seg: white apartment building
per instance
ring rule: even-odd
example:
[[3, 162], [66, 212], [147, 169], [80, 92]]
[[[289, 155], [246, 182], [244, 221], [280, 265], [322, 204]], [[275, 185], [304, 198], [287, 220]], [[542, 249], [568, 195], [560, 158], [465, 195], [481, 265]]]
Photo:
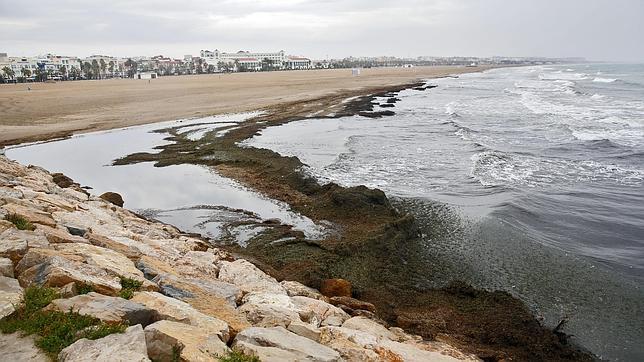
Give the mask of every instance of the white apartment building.
[[222, 52], [218, 50], [211, 51], [207, 50], [201, 50], [200, 55], [208, 65], [213, 65], [218, 71], [220, 62], [230, 65], [237, 63], [241, 67], [251, 70], [261, 70], [263, 61], [268, 60], [274, 69], [309, 69], [311, 66], [311, 62], [308, 58], [287, 56], [284, 50], [276, 52], [255, 52], [241, 51], [233, 53]]

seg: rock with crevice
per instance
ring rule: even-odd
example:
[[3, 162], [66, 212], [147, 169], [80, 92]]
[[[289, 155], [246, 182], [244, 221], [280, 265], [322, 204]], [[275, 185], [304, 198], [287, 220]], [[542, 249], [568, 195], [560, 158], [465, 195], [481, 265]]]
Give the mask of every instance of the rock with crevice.
[[0, 257], [0, 276], [11, 277], [9, 278], [14, 278], [14, 267], [13, 263], [11, 259], [2, 257], [1, 259]]
[[146, 362], [150, 361], [147, 354], [147, 348], [145, 334], [141, 325], [130, 326], [124, 333], [112, 334], [96, 340], [81, 339], [64, 349], [58, 354], [58, 362], [108, 362], [117, 361], [140, 362]]
[[296, 360], [328, 362], [341, 360], [340, 354], [336, 351], [304, 337], [296, 335], [282, 327], [263, 328], [257, 327], [251, 327], [239, 333], [236, 337], [233, 343], [233, 349], [237, 346], [258, 356], [263, 361], [277, 360], [273, 358], [261, 357], [264, 352], [263, 348], [267, 347], [285, 351], [297, 357]]
[[27, 207], [23, 205], [13, 204], [7, 204], [2, 206], [9, 214], [14, 214], [19, 216], [29, 221], [34, 224], [40, 224], [55, 227], [56, 223], [51, 214], [44, 211], [33, 208]]
[[322, 324], [329, 325], [327, 324], [335, 325], [343, 323], [351, 317], [341, 309], [326, 302], [321, 300], [300, 296], [295, 296], [290, 298], [300, 316], [303, 320], [317, 326]]
[[325, 297], [317, 290], [309, 287], [303, 284], [296, 281], [283, 281], [279, 283], [286, 289], [289, 296], [293, 297], [294, 296], [302, 296], [317, 299], [323, 300]]
[[91, 291], [89, 294], [79, 295], [66, 299], [55, 299], [44, 309], [66, 312], [71, 310], [80, 314], [95, 317], [105, 322], [114, 323], [124, 322], [131, 325], [138, 324], [145, 326], [152, 323], [158, 318], [155, 310], [149, 308], [139, 303], [118, 297], [105, 296]]
[[363, 317], [353, 317], [343, 322], [342, 327], [346, 328], [365, 332], [378, 337], [392, 340], [396, 340], [398, 339], [396, 335], [382, 325], [370, 319]]
[[219, 356], [223, 356], [230, 351], [227, 345], [215, 334], [209, 332], [201, 328], [173, 321], [163, 320], [150, 325], [145, 328], [145, 332], [148, 355], [152, 360], [159, 361], [170, 361], [177, 357], [175, 354], [179, 350], [179, 359], [183, 361], [202, 361], [217, 360]]
[[89, 241], [79, 236], [74, 235], [70, 234], [66, 228], [63, 229], [50, 227], [45, 225], [37, 225], [36, 230], [42, 231], [44, 235], [49, 242], [53, 244], [60, 243], [82, 243], [87, 244]]
[[266, 293], [287, 294], [283, 286], [278, 283], [275, 278], [268, 275], [251, 263], [242, 259], [240, 259], [233, 262], [223, 261], [220, 263], [219, 278], [221, 280], [236, 285], [245, 293], [255, 292], [262, 293]]
[[137, 292], [131, 299], [131, 301], [145, 305], [147, 307], [156, 311], [158, 320], [164, 319], [192, 325], [200, 328], [207, 332], [216, 334], [225, 342], [229, 341], [230, 333], [227, 323], [217, 318], [202, 313], [195, 309], [190, 305], [174, 298], [168, 297], [156, 292]]

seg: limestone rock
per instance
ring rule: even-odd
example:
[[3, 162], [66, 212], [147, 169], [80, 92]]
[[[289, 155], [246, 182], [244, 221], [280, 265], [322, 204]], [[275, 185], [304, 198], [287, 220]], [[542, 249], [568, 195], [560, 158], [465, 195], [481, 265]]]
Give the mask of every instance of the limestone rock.
[[14, 204], [9, 204], [1, 206], [10, 214], [15, 214], [22, 217], [35, 224], [40, 224], [55, 227], [56, 223], [50, 214], [46, 212], [34, 208], [30, 208], [22, 205]]
[[6, 361], [14, 361], [45, 362], [49, 362], [50, 360], [46, 354], [35, 346], [33, 336], [22, 336], [19, 332], [11, 334], [4, 334], [0, 333], [0, 350], [2, 354], [2, 359]]
[[219, 268], [217, 264], [219, 260], [215, 254], [209, 252], [197, 251], [189, 251], [173, 264], [174, 269], [179, 273], [186, 276], [191, 276], [199, 278], [204, 278], [208, 276], [213, 278], [217, 278], [219, 272]]
[[76, 284], [72, 282], [67, 284], [59, 289], [59, 293], [62, 298], [70, 298], [75, 296], [78, 295], [78, 292]]
[[54, 310], [64, 312], [72, 310], [82, 315], [87, 315], [92, 316], [106, 322], [126, 322], [131, 325], [138, 324], [145, 326], [154, 322], [157, 316], [155, 311], [139, 303], [134, 302], [118, 297], [105, 296], [94, 292], [87, 293], [89, 294], [80, 295], [67, 299], [57, 299], [53, 301], [45, 308], [48, 310]]
[[180, 350], [180, 359], [183, 361], [201, 361], [216, 360], [218, 356], [224, 356], [230, 349], [219, 338], [216, 334], [209, 333], [201, 328], [177, 322], [163, 320], [150, 325], [145, 328], [145, 332], [148, 354], [151, 359], [161, 361], [169, 361], [173, 359], [173, 354], [176, 349]]
[[13, 262], [8, 258], [0, 258], [0, 276], [3, 276], [13, 278], [14, 276], [14, 271]]
[[105, 192], [99, 196], [100, 198], [120, 207], [123, 207], [124, 203], [124, 201], [121, 195], [117, 193], [113, 192]]
[[19, 282], [24, 288], [33, 284], [42, 286], [55, 287], [61, 287], [71, 282], [78, 282], [87, 285], [92, 285], [95, 291], [107, 295], [116, 295], [121, 290], [120, 279], [112, 275], [101, 268], [76, 261], [72, 261], [59, 256], [53, 256], [48, 258], [45, 262], [32, 266], [19, 275]]
[[0, 208], [0, 234], [5, 232], [7, 230], [16, 228], [14, 224], [4, 219], [5, 216], [6, 218], [6, 210]]
[[342, 279], [326, 279], [321, 282], [320, 292], [325, 296], [330, 297], [342, 296], [347, 297], [351, 297], [351, 284], [349, 281]]
[[234, 344], [234, 349], [250, 356], [256, 356], [263, 362], [281, 362], [286, 361], [290, 362], [301, 361], [305, 361], [299, 353], [298, 353], [280, 349], [275, 347], [271, 347], [261, 346], [241, 341], [236, 341]]
[[341, 327], [362, 331], [378, 337], [393, 340], [397, 340], [397, 336], [382, 325], [370, 319], [363, 317], [352, 317], [343, 323]]
[[70, 234], [65, 228], [65, 230], [43, 225], [37, 225], [37, 230], [42, 230], [47, 240], [51, 243], [88, 243], [88, 241], [81, 237]]
[[300, 317], [295, 306], [287, 295], [283, 294], [267, 293], [249, 293], [243, 299], [244, 304], [237, 309], [244, 314], [249, 322], [255, 326], [262, 327], [271, 327], [278, 326], [287, 327], [293, 321], [299, 321]]
[[130, 259], [138, 259], [142, 256], [142, 252], [134, 245], [131, 243], [122, 243], [105, 236], [90, 232], [85, 235], [89, 243], [93, 245], [109, 249], [122, 254]]
[[320, 337], [320, 330], [311, 324], [300, 321], [293, 321], [288, 325], [287, 329], [292, 332], [298, 335], [312, 340], [319, 343]]
[[16, 279], [11, 278], [3, 276], [0, 276], [0, 319], [5, 317], [11, 314], [15, 311], [15, 307], [21, 303], [23, 299], [23, 290]]
[[156, 292], [138, 292], [133, 297], [131, 301], [145, 305], [147, 307], [156, 311], [158, 320], [165, 319], [187, 324], [198, 327], [206, 332], [217, 334], [223, 342], [228, 342], [230, 335], [228, 324], [221, 320], [204, 314], [198, 311], [188, 304], [179, 300], [165, 296]]
[[14, 264], [17, 264], [30, 247], [45, 247], [49, 245], [49, 243], [41, 231], [35, 231], [19, 230], [14, 228], [4, 231], [0, 236], [0, 257], [10, 258]]
[[376, 346], [375, 351], [382, 360], [393, 361], [413, 362], [414, 361], [428, 361], [445, 362], [458, 361], [458, 359], [451, 356], [432, 351], [428, 351], [420, 349], [410, 344], [403, 343], [392, 341], [388, 339], [384, 339]]
[[115, 361], [130, 362], [137, 362], [150, 361], [147, 355], [147, 349], [145, 335], [141, 325], [136, 325], [126, 329], [125, 333], [119, 334], [112, 334], [96, 340], [81, 339], [61, 351], [58, 357], [58, 362], [111, 362]]
[[194, 298], [195, 294], [209, 295], [225, 301], [232, 307], [235, 308], [242, 298], [242, 291], [235, 285], [214, 279], [182, 278], [168, 274], [159, 274], [152, 280], [159, 285], [163, 294], [179, 299]]
[[[270, 350], [267, 352], [264, 348], [273, 348], [288, 352], [292, 356], [297, 356], [295, 360], [320, 361], [341, 361], [339, 353], [332, 349], [315, 342], [307, 338], [299, 336], [289, 331], [282, 327], [262, 328], [258, 327], [251, 327], [241, 332], [237, 335], [233, 344], [234, 348], [238, 347], [244, 351], [248, 351], [258, 356], [263, 361], [277, 361], [276, 356], [279, 351]], [[263, 355], [273, 352], [273, 356]]]
[[220, 280], [236, 285], [245, 293], [255, 292], [266, 293], [286, 294], [286, 290], [276, 280], [265, 273], [251, 263], [242, 259], [232, 262], [222, 261], [220, 265], [219, 276]]
[[75, 208], [75, 204], [58, 195], [52, 194], [39, 193], [35, 196], [34, 200], [40, 204], [47, 207], [53, 207], [53, 210], [60, 210], [73, 211]]
[[321, 300], [300, 296], [295, 296], [290, 298], [300, 316], [303, 320], [315, 325], [326, 324], [336, 325], [341, 324], [351, 317], [341, 309]]
[[315, 289], [308, 287], [305, 285], [296, 281], [283, 281], [279, 283], [286, 289], [289, 296], [303, 296], [315, 299], [323, 299], [324, 297], [320, 292]]

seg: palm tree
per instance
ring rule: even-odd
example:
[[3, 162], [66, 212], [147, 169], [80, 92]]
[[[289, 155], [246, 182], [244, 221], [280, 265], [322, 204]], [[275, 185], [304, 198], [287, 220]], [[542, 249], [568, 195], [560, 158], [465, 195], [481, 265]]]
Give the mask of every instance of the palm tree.
[[112, 77], [114, 76], [114, 69], [115, 65], [114, 61], [110, 61], [108, 65], [109, 69], [109, 71]]
[[13, 80], [15, 76], [15, 73], [10, 67], [6, 66], [2, 68], [2, 72], [9, 78]]
[[23, 67], [21, 70], [21, 74], [25, 77], [27, 78], [31, 77], [32, 73], [30, 69]]
[[105, 59], [100, 59], [100, 66], [102, 78], [103, 76], [104, 78], [107, 67], [107, 63], [103, 60]]
[[93, 60], [92, 61], [91, 66], [92, 72], [94, 76], [94, 79], [99, 79], [100, 71], [100, 66], [97, 60], [95, 59]]
[[82, 65], [82, 71], [84, 74], [86, 79], [91, 79], [92, 73], [92, 65], [88, 62], [84, 62]]
[[80, 76], [80, 74], [79, 69], [74, 66], [72, 66], [69, 72], [69, 75], [73, 80], [77, 80]]

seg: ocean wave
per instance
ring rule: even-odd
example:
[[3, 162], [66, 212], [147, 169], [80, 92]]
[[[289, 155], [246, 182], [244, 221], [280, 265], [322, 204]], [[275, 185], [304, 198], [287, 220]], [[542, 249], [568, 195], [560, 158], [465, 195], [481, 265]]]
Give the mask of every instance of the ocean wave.
[[470, 176], [477, 180], [482, 186], [500, 186], [513, 187], [518, 186], [541, 187], [553, 184], [568, 184], [578, 182], [607, 182], [630, 186], [641, 186], [644, 182], [644, 170], [590, 160], [574, 160], [554, 159], [532, 156], [510, 154], [498, 151], [485, 151], [476, 154], [471, 157], [472, 164], [470, 172]]
[[606, 83], [611, 83], [617, 81], [617, 79], [615, 78], [609, 78], [595, 77], [593, 80], [593, 82]]
[[544, 73], [539, 74], [539, 79], [542, 80], [584, 80], [588, 78], [588, 74], [584, 73], [566, 73], [559, 71], [556, 72]]

